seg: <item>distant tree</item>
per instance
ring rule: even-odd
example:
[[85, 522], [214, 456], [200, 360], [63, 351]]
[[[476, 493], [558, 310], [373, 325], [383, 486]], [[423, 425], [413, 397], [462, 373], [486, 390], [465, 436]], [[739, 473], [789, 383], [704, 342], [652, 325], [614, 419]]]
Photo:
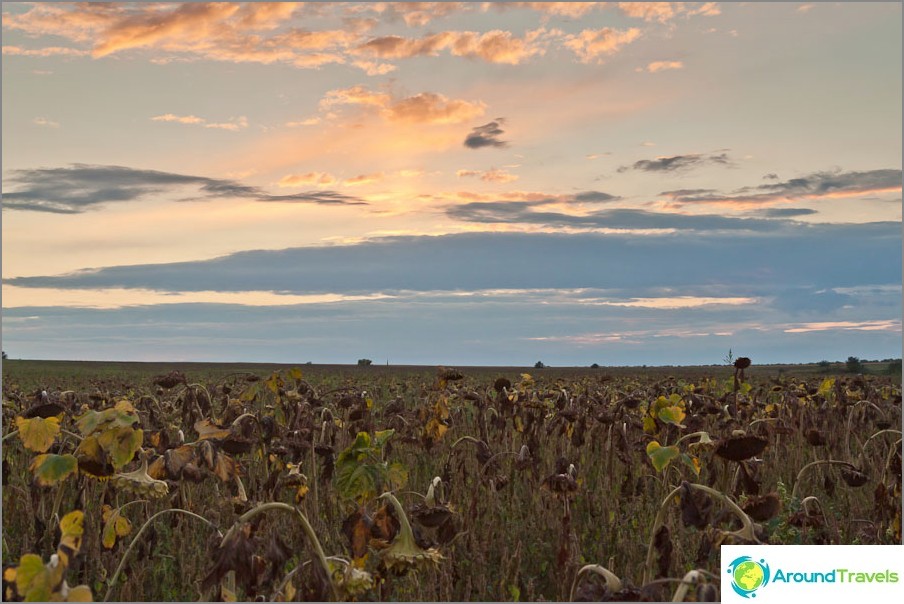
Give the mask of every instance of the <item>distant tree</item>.
[[6, 360], [8, 357], [6, 352], [4, 351], [2, 351], [2, 360]]
[[597, 369], [601, 366], [597, 363], [593, 363], [590, 368]]
[[846, 368], [847, 372], [852, 373], [862, 373], [864, 368], [861, 360], [857, 357], [853, 356], [849, 356], [846, 362]]
[[368, 366], [372, 365], [372, 360], [370, 359], [360, 359], [356, 362], [358, 366]]
[[832, 364], [827, 360], [822, 360], [816, 364], [820, 367], [820, 368], [825, 369], [829, 368]]
[[541, 369], [547, 366], [541, 361], [537, 361], [534, 366], [534, 368]]

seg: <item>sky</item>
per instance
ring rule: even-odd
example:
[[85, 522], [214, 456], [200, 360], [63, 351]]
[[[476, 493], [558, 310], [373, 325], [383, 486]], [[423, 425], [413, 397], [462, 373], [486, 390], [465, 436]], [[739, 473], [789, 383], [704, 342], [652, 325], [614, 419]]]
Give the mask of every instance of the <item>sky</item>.
[[2, 3], [2, 347], [11, 358], [95, 360], [280, 362], [483, 365], [678, 365], [722, 363], [729, 350], [758, 364], [902, 356], [902, 3], [543, 2], [193, 3]]

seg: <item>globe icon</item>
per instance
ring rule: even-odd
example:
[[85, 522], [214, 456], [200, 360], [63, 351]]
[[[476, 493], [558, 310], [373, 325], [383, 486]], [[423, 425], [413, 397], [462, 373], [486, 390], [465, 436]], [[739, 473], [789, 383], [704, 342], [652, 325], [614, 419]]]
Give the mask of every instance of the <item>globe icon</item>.
[[752, 560], [748, 560], [737, 565], [734, 570], [733, 576], [735, 584], [745, 591], [750, 592], [754, 591], [762, 585], [764, 581], [764, 573], [761, 565]]

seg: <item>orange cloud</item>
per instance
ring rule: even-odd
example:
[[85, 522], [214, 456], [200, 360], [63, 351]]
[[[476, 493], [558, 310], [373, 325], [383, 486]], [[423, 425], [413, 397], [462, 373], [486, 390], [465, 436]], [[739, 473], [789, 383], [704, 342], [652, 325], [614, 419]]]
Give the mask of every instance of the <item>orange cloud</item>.
[[650, 63], [644, 68], [639, 68], [638, 71], [646, 71], [650, 73], [654, 73], [666, 70], [676, 70], [683, 69], [684, 65], [682, 61], [655, 61]]
[[631, 28], [627, 30], [617, 30], [609, 27], [598, 30], [585, 29], [580, 34], [567, 36], [564, 45], [572, 50], [583, 63], [600, 62], [603, 55], [611, 55], [617, 52], [624, 46], [634, 41], [642, 34], [638, 28]]
[[331, 174], [323, 172], [307, 172], [309, 173], [287, 175], [281, 178], [278, 183], [278, 187], [292, 187], [316, 185], [319, 186], [328, 186], [336, 183], [336, 178]]
[[360, 60], [352, 62], [352, 65], [361, 69], [371, 76], [384, 75], [398, 69], [395, 65], [388, 63], [380, 63], [372, 61]]
[[485, 110], [485, 104], [481, 102], [475, 103], [462, 100], [449, 99], [440, 94], [426, 92], [394, 102], [388, 109], [391, 120], [421, 123], [446, 124], [459, 123], [470, 120], [483, 114]]
[[482, 6], [485, 11], [491, 8], [501, 9], [512, 8], [525, 8], [552, 15], [576, 18], [582, 17], [594, 9], [605, 6], [606, 2], [485, 2]]
[[17, 46], [2, 46], [2, 54], [7, 55], [32, 56], [40, 57], [59, 56], [83, 56], [88, 54], [88, 51], [65, 47], [47, 47], [39, 49], [27, 49]]
[[463, 12], [471, 9], [474, 3], [462, 2], [373, 2], [354, 8], [358, 10], [371, 10], [378, 13], [388, 13], [401, 16], [407, 26], [414, 27], [426, 25], [434, 18], [444, 17], [457, 12]]
[[348, 104], [378, 107], [382, 116], [389, 121], [440, 124], [452, 124], [470, 120], [483, 114], [486, 107], [484, 103], [453, 99], [449, 99], [441, 94], [425, 92], [398, 100], [388, 93], [374, 92], [360, 85], [349, 88], [329, 91], [321, 101], [321, 109], [326, 109], [337, 104]]
[[190, 125], [201, 125], [206, 128], [219, 129], [234, 131], [241, 129], [247, 128], [248, 124], [247, 118], [243, 116], [232, 118], [228, 121], [219, 123], [209, 122], [205, 119], [194, 115], [181, 116], [170, 113], [167, 113], [149, 118], [153, 121], [168, 122]]
[[344, 186], [358, 186], [370, 184], [380, 181], [384, 178], [384, 174], [381, 172], [376, 172], [378, 173], [364, 174], [347, 179], [343, 183]]
[[193, 115], [184, 116], [180, 116], [169, 113], [166, 114], [159, 115], [151, 118], [152, 121], [174, 122], [184, 124], [202, 124], [207, 120]]
[[357, 47], [353, 52], [374, 56], [384, 59], [400, 59], [427, 55], [432, 56], [446, 49], [453, 55], [470, 58], [477, 58], [493, 63], [518, 64], [534, 56], [545, 52], [543, 41], [547, 32], [544, 28], [527, 32], [523, 38], [517, 38], [509, 31], [493, 30], [482, 34], [470, 31], [457, 32], [451, 31], [428, 35], [421, 38], [406, 38], [394, 35], [375, 38]]
[[659, 2], [619, 2], [618, 6], [626, 15], [635, 18], [640, 18], [647, 22], [654, 21], [665, 22], [673, 18], [677, 13], [683, 3]]
[[517, 180], [518, 176], [510, 173], [503, 169], [493, 168], [487, 171], [469, 170], [462, 169], [455, 172], [459, 178], [464, 177], [479, 177], [483, 182], [504, 183], [511, 182]]
[[[220, 3], [145, 4], [85, 3], [49, 5], [37, 5], [22, 15], [4, 15], [4, 27], [21, 30], [31, 35], [54, 35], [93, 45], [91, 55], [97, 58], [132, 49], [154, 49], [187, 54], [191, 57], [234, 62], [256, 62], [263, 63], [284, 62], [303, 68], [315, 68], [330, 63], [342, 63], [346, 59], [338, 52], [358, 40], [358, 34], [351, 31], [333, 30], [312, 32], [294, 29], [268, 37], [256, 33], [275, 29], [292, 16], [304, 3]], [[84, 51], [40, 50], [48, 54], [84, 54]], [[36, 54], [31, 51], [19, 54]]]

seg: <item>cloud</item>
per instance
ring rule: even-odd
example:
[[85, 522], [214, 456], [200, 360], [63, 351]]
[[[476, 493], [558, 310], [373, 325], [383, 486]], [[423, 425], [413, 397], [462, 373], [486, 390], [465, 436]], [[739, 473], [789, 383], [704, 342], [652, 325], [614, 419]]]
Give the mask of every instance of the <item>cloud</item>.
[[389, 121], [438, 124], [453, 124], [472, 119], [483, 114], [485, 110], [485, 104], [479, 101], [475, 102], [448, 98], [441, 94], [426, 92], [399, 99], [386, 92], [375, 92], [359, 85], [349, 88], [328, 91], [321, 101], [321, 109], [328, 109], [335, 105], [358, 105], [375, 107], [383, 118]]
[[902, 324], [900, 320], [891, 320], [849, 321], [818, 322], [806, 323], [786, 328], [784, 333], [803, 333], [817, 331], [887, 331], [900, 333], [902, 329]]
[[808, 12], [815, 7], [815, 4], [809, 3], [804, 3], [806, 4], [802, 4], [797, 8], [797, 12], [803, 13], [807, 13]]
[[845, 172], [840, 170], [815, 172], [801, 177], [749, 187], [744, 187], [731, 193], [722, 193], [711, 190], [684, 190], [668, 191], [661, 193], [680, 203], [702, 203], [757, 206], [789, 201], [833, 198], [854, 197], [902, 191], [902, 171], [897, 169], [878, 169], [880, 170]]
[[659, 230], [704, 232], [721, 231], [744, 231], [764, 233], [775, 232], [788, 226], [786, 222], [757, 218], [739, 218], [716, 215], [691, 215], [627, 209], [608, 209], [589, 212], [579, 211], [564, 204], [570, 212], [550, 210], [546, 207], [559, 202], [556, 200], [535, 201], [473, 202], [448, 207], [446, 211], [448, 217], [458, 220], [486, 224], [541, 225], [547, 227], [584, 230], [653, 231]]
[[171, 122], [186, 124], [203, 124], [207, 120], [193, 115], [184, 116], [180, 116], [169, 113], [166, 114], [159, 115], [151, 118], [152, 121]]
[[434, 19], [448, 16], [454, 13], [472, 11], [476, 3], [466, 2], [375, 2], [365, 4], [357, 8], [361, 10], [370, 10], [385, 15], [388, 19], [401, 18], [408, 27], [418, 27], [426, 25]]
[[757, 212], [756, 215], [768, 218], [789, 218], [816, 214], [818, 213], [815, 209], [801, 208], [769, 208]]
[[[736, 230], [687, 236], [638, 237], [632, 234], [528, 234], [489, 232], [431, 237], [387, 237], [357, 244], [240, 252], [211, 260], [109, 267], [63, 275], [7, 278], [3, 284], [23, 287], [86, 288], [143, 288], [161, 291], [282, 291], [292, 293], [355, 293], [516, 288], [680, 288], [668, 295], [685, 295], [689, 286], [718, 285], [735, 297], [776, 295], [788, 288], [800, 288], [802, 283], [813, 289], [901, 282], [900, 222], [847, 225], [788, 225], [777, 229], [774, 221], [768, 221], [773, 228], [763, 233]], [[636, 220], [628, 213], [622, 221]]]
[[654, 160], [640, 160], [629, 166], [623, 166], [618, 168], [618, 172], [624, 172], [630, 170], [637, 170], [649, 172], [671, 172], [685, 170], [708, 164], [731, 165], [731, 162], [726, 153], [720, 153], [722, 154], [706, 156], [701, 154], [689, 154], [666, 157], [659, 157]]
[[[316, 68], [329, 63], [342, 63], [344, 50], [359, 40], [359, 35], [353, 31], [329, 30], [312, 32], [297, 28], [281, 28], [296, 12], [317, 10], [302, 3], [263, 3], [122, 3], [37, 4], [23, 14], [4, 14], [3, 27], [22, 31], [32, 36], [53, 35], [89, 46], [91, 57], [100, 58], [123, 52], [143, 50], [174, 54], [183, 60], [210, 60], [269, 64], [279, 62], [302, 68]], [[89, 52], [83, 48], [59, 54], [81, 55]], [[171, 60], [170, 56], [158, 54], [155, 60], [165, 62]], [[57, 54], [47, 49], [38, 49], [38, 53]]]
[[32, 121], [33, 124], [40, 126], [54, 128], [59, 128], [60, 124], [53, 120], [43, 117], [35, 117]]
[[387, 63], [380, 63], [372, 61], [358, 60], [352, 63], [352, 65], [360, 69], [364, 70], [366, 74], [371, 76], [384, 75], [393, 72], [398, 68], [395, 65]]
[[46, 47], [38, 49], [28, 49], [17, 46], [2, 46], [2, 55], [42, 57], [59, 56], [84, 56], [89, 54], [89, 51], [66, 47]]
[[[111, 203], [140, 201], [167, 195], [174, 199], [200, 201], [227, 198], [248, 199], [263, 202], [365, 205], [362, 200], [331, 191], [306, 192], [290, 195], [271, 195], [259, 187], [244, 185], [238, 181], [106, 165], [73, 164], [68, 167], [11, 170], [5, 181], [3, 210], [35, 211], [64, 214], [76, 214]], [[190, 186], [198, 192], [191, 197], [179, 197]]]
[[321, 172], [309, 172], [301, 174], [292, 174], [282, 177], [278, 183], [279, 187], [293, 187], [313, 185], [322, 186], [328, 186], [336, 183], [337, 179], [332, 174]]
[[722, 13], [717, 2], [708, 2], [696, 7], [692, 3], [680, 2], [618, 2], [618, 8], [629, 17], [642, 19], [647, 22], [654, 22], [665, 23], [683, 14], [690, 15], [716, 16]]
[[209, 122], [204, 118], [193, 115], [181, 116], [170, 113], [167, 113], [149, 118], [153, 121], [168, 122], [189, 125], [200, 125], [206, 128], [221, 129], [235, 131], [242, 129], [247, 128], [248, 124], [247, 118], [243, 116], [231, 118], [225, 122]]
[[344, 186], [361, 186], [381, 181], [386, 176], [381, 172], [375, 172], [377, 173], [363, 174], [346, 179], [343, 183]]
[[632, 42], [641, 36], [641, 31], [635, 27], [625, 30], [618, 30], [607, 27], [598, 30], [584, 29], [578, 35], [567, 35], [563, 45], [572, 50], [583, 63], [602, 63], [603, 57], [612, 55], [619, 51], [622, 47]]
[[645, 71], [649, 73], [654, 73], [667, 70], [678, 70], [683, 69], [684, 65], [682, 61], [656, 61], [648, 63], [646, 67], [637, 69], [637, 71]]
[[375, 38], [357, 47], [354, 52], [386, 59], [404, 59], [420, 56], [434, 56], [441, 51], [447, 50], [454, 56], [481, 59], [488, 62], [517, 65], [532, 57], [545, 53], [544, 41], [548, 38], [546, 30], [542, 28], [534, 31], [527, 32], [523, 38], [517, 38], [507, 31], [494, 30], [483, 33], [468, 31], [447, 31], [414, 39], [391, 35]]
[[474, 149], [485, 147], [505, 147], [509, 145], [506, 141], [502, 141], [499, 137], [503, 135], [505, 131], [500, 127], [505, 124], [505, 118], [497, 118], [497, 119], [481, 126], [473, 128], [471, 132], [466, 138], [464, 142], [464, 146]]
[[486, 2], [482, 4], [485, 11], [492, 7], [497, 10], [503, 10], [512, 8], [517, 9], [529, 9], [551, 15], [563, 17], [578, 18], [583, 17], [595, 9], [605, 6], [606, 2]]
[[680, 11], [680, 5], [684, 3], [660, 2], [619, 2], [618, 6], [624, 14], [630, 17], [643, 19], [645, 21], [654, 21], [665, 22], [676, 16]]
[[317, 117], [313, 117], [304, 119], [286, 122], [286, 127], [312, 126], [321, 123], [321, 118]]
[[486, 171], [460, 169], [455, 173], [459, 178], [464, 177], [477, 177], [484, 182], [503, 183], [511, 182], [517, 180], [518, 176], [510, 173], [503, 169], [494, 168]]

